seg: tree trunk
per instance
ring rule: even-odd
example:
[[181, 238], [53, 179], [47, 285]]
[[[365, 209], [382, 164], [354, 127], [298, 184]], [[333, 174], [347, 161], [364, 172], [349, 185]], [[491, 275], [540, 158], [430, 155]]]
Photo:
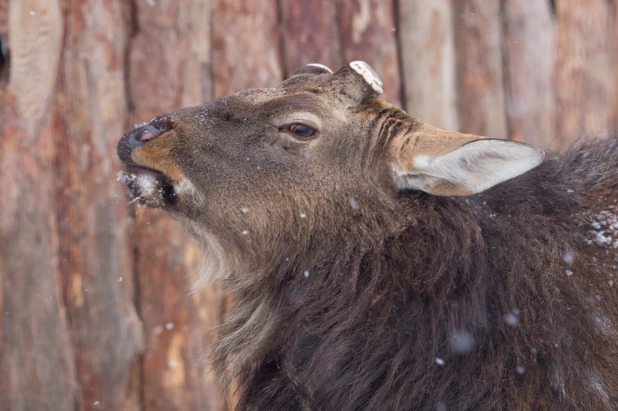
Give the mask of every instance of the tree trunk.
[[78, 397], [74, 352], [70, 338], [60, 286], [61, 275], [58, 254], [59, 239], [56, 216], [54, 184], [55, 128], [52, 104], [57, 97], [57, 77], [63, 37], [63, 14], [59, 2], [42, 0], [35, 2], [28, 9], [21, 1], [15, 0], [10, 3], [10, 12], [0, 17], [6, 36], [13, 46], [11, 61], [13, 65], [10, 82], [0, 89], [0, 134], [2, 141], [0, 150], [0, 285], [0, 410], [38, 410], [73, 409]]

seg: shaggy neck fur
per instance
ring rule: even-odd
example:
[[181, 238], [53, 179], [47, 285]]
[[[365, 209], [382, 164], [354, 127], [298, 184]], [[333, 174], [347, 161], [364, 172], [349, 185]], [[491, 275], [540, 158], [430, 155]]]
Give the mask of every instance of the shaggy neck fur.
[[590, 240], [590, 217], [605, 207], [600, 201], [613, 202], [617, 197], [618, 142], [611, 140], [577, 148], [564, 157], [548, 158], [539, 168], [477, 196], [465, 198], [434, 197], [418, 192], [402, 193], [391, 208], [367, 201], [366, 215], [383, 217], [378, 226], [364, 226], [363, 219], [351, 220], [329, 234], [325, 232], [301, 254], [282, 258], [265, 279], [248, 283], [230, 278], [228, 286], [237, 293], [235, 307], [224, 325], [214, 358], [220, 371], [239, 381], [240, 409], [313, 410], [557, 409], [590, 410], [614, 410], [618, 400], [618, 350], [616, 289], [608, 286], [616, 254]]

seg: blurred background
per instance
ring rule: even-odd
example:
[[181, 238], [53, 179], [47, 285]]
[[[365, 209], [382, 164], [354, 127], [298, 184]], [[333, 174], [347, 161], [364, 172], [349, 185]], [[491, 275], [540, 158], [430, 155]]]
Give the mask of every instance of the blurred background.
[[168, 111], [205, 102], [246, 88], [274, 86], [303, 63], [319, 62], [336, 70], [347, 62], [361, 59], [372, 65], [385, 82], [384, 98], [424, 121], [443, 128], [527, 142], [540, 147], [561, 150], [577, 139], [609, 134], [618, 129], [618, 0], [43, 0], [0, 0], [0, 410], [226, 410], [232, 406], [203, 362], [216, 335], [216, 328], [229, 305], [213, 285], [190, 295], [190, 278], [195, 279], [199, 250], [165, 214], [131, 205], [115, 175], [120, 167], [114, 150], [119, 137], [134, 124]]

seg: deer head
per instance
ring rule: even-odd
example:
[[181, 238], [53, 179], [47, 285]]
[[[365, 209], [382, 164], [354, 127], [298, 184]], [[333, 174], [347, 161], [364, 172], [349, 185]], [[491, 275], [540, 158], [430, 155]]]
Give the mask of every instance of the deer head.
[[382, 91], [382, 83], [372, 67], [357, 60], [334, 73], [323, 65], [304, 65], [278, 87], [243, 91], [198, 107], [186, 108], [160, 116], [123, 136], [118, 145], [118, 154], [126, 166], [122, 179], [132, 196], [148, 206], [165, 209], [215, 254], [228, 255], [236, 250], [235, 262], [281, 259], [307, 249], [313, 241], [325, 241], [335, 235], [370, 235], [393, 228], [384, 226], [382, 215], [414, 213], [404, 207], [406, 194], [423, 192], [435, 196], [465, 196], [481, 192], [524, 173], [542, 163], [544, 154], [525, 144], [445, 131], [425, 124], [377, 98]]

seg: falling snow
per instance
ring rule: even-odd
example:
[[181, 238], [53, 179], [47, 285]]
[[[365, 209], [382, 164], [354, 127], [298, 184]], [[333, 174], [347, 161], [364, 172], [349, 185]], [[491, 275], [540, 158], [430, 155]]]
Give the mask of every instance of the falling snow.
[[165, 328], [168, 330], [173, 330], [174, 328], [174, 323], [170, 322], [168, 322], [167, 324], [166, 322]]
[[243, 207], [239, 210], [244, 214], [248, 213], [249, 209], [245, 207]]
[[445, 364], [444, 360], [440, 358], [436, 358], [435, 360], [438, 365], [443, 366]]
[[305, 270], [303, 274], [305, 278], [308, 278], [310, 273], [309, 272], [308, 270]]
[[519, 313], [520, 313], [518, 309], [515, 309], [511, 311], [511, 312], [504, 316], [504, 320], [506, 324], [512, 327], [517, 326], [519, 322]]
[[570, 265], [572, 264], [574, 260], [574, 256], [572, 252], [571, 251], [567, 251], [563, 254], [563, 258], [564, 262]]
[[451, 338], [450, 343], [451, 349], [455, 352], [460, 354], [464, 354], [470, 352], [474, 348], [475, 344], [475, 340], [471, 333], [464, 331], [460, 331], [453, 334]]
[[359, 202], [356, 199], [352, 198], [350, 200], [350, 206], [354, 209], [358, 209], [360, 205], [359, 206]]
[[566, 274], [567, 276], [571, 276], [573, 275], [573, 271], [571, 270], [566, 270]]

